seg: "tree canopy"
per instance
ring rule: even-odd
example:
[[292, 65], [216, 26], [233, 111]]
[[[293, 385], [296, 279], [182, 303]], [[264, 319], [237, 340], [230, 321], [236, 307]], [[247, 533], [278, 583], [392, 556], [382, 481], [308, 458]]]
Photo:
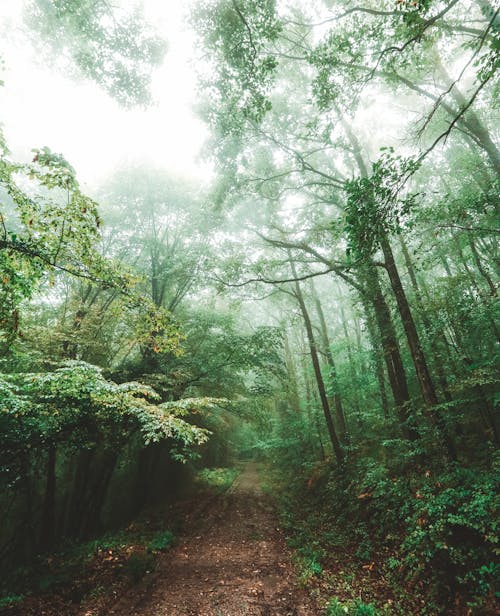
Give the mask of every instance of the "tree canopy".
[[[249, 458], [264, 462], [306, 587], [315, 587], [324, 614], [495, 614], [496, 544], [495, 492], [500, 438], [498, 422], [498, 205], [500, 158], [495, 114], [498, 106], [499, 11], [486, 0], [278, 1], [270, 0], [200, 0], [191, 4], [186, 27], [194, 40], [191, 62], [197, 81], [195, 110], [209, 131], [203, 152], [212, 174], [182, 175], [162, 163], [122, 157], [113, 172], [98, 182], [82, 183], [78, 170], [48, 144], [23, 157], [0, 132], [0, 417], [2, 513], [7, 521], [0, 535], [0, 553], [22, 568], [68, 541], [82, 541], [116, 526], [187, 485], [206, 468], [234, 466]], [[151, 24], [140, 5], [102, 0], [25, 0], [23, 23], [46, 65], [77, 79], [90, 79], [126, 108], [140, 106], [145, 118], [153, 103], [153, 73], [169, 56], [161, 23]], [[183, 144], [168, 141], [158, 126], [166, 147], [179, 152]], [[364, 579], [370, 604], [359, 603]], [[9, 581], [14, 588], [26, 593], [26, 581]], [[348, 588], [344, 571], [354, 572]], [[177, 96], [173, 81], [167, 96]]]

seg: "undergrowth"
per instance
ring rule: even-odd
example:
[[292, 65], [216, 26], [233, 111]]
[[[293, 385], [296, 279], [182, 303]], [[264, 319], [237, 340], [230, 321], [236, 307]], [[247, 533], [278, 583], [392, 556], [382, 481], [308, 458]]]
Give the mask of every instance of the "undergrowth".
[[231, 486], [240, 471], [235, 468], [204, 468], [197, 473], [196, 478], [197, 483], [202, 486], [217, 492], [223, 492]]
[[281, 476], [282, 487], [281, 498], [282, 523], [289, 535], [289, 543], [295, 550], [301, 582], [309, 585], [322, 599], [327, 616], [345, 614], [365, 615], [380, 614], [493, 614], [499, 578], [497, 518], [496, 514], [498, 483], [490, 469], [467, 469], [455, 464], [435, 469], [417, 466], [403, 474], [377, 462], [351, 460], [348, 466], [340, 470], [327, 463], [295, 473], [292, 478], [288, 473]]

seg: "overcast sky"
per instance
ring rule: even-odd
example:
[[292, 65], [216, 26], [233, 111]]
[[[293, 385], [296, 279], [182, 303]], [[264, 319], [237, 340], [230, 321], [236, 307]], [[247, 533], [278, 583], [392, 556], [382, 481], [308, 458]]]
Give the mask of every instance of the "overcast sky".
[[54, 151], [62, 153], [76, 169], [81, 180], [93, 186], [116, 166], [124, 162], [141, 160], [151, 162], [176, 174], [198, 177], [207, 177], [210, 168], [199, 159], [199, 150], [206, 136], [206, 129], [192, 111], [195, 95], [195, 77], [191, 61], [194, 38], [182, 18], [190, 2], [183, 0], [144, 0], [146, 14], [168, 41], [169, 47], [164, 66], [155, 73], [154, 86], [155, 105], [146, 110], [126, 111], [91, 82], [75, 82], [39, 63], [22, 30], [21, 9], [24, 2], [1, 0], [0, 5], [0, 54], [6, 63], [0, 75], [5, 84], [0, 90], [0, 116], [9, 146], [17, 158], [29, 160], [31, 148], [46, 145]]

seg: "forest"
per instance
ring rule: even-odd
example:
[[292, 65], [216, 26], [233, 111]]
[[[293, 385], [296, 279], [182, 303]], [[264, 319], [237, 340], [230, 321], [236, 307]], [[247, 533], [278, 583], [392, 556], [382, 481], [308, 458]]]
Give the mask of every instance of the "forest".
[[500, 426], [498, 421], [499, 127], [500, 15], [491, 0], [83, 0], [22, 0], [0, 6], [0, 614], [15, 616], [129, 615], [160, 616], [374, 616], [409, 615], [492, 616], [499, 611], [498, 508]]

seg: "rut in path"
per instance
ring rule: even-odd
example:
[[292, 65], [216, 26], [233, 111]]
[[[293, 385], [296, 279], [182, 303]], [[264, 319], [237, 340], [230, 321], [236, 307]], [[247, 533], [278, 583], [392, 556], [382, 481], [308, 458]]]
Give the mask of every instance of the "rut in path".
[[297, 583], [296, 573], [290, 561], [290, 555], [281, 532], [277, 528], [276, 514], [269, 499], [260, 489], [259, 467], [254, 463], [247, 465], [226, 494], [212, 502], [188, 526], [186, 535], [177, 546], [163, 557], [149, 586], [130, 591], [107, 614], [116, 616], [315, 616], [320, 613]]

